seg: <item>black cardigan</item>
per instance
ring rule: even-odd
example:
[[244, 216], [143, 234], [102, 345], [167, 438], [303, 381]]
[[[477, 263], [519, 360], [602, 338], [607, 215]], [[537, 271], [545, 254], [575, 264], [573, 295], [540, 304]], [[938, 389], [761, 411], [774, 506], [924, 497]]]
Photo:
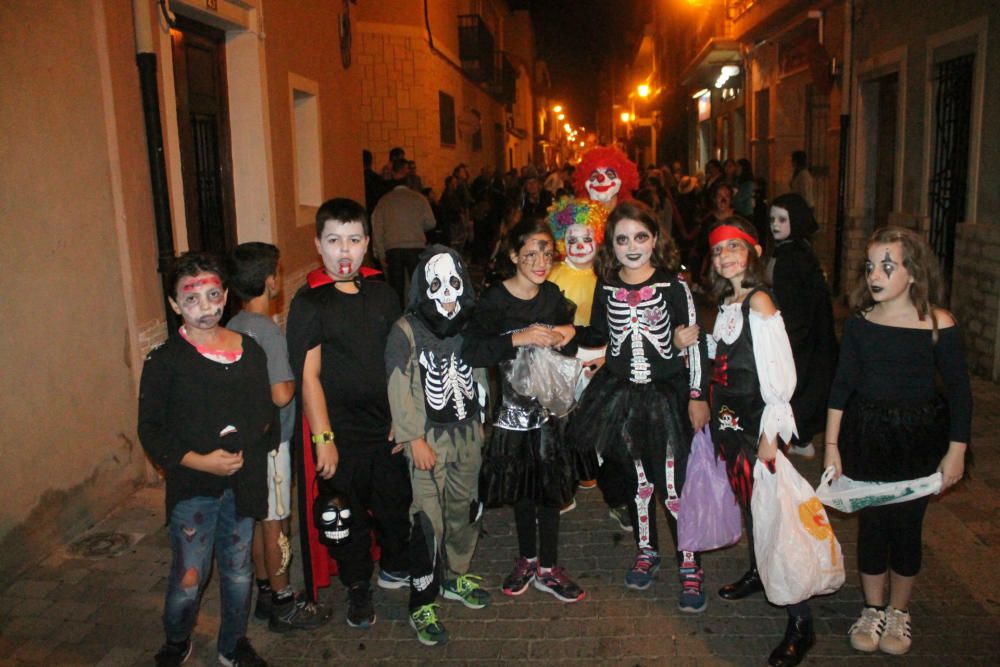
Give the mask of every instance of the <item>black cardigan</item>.
[[[241, 516], [263, 518], [267, 513], [266, 456], [278, 443], [277, 410], [272, 402], [265, 353], [249, 336], [242, 336], [243, 353], [241, 359], [228, 365], [205, 359], [191, 344], [179, 337], [170, 339], [147, 356], [142, 372], [139, 400], [138, 433], [144, 449], [155, 465], [163, 470], [166, 478], [166, 508], [168, 521], [176, 502], [199, 496], [219, 497], [228, 488], [234, 488], [237, 511]], [[230, 478], [190, 469], [180, 463], [186, 452], [207, 454], [221, 447], [233, 452], [243, 451], [244, 466]], [[237, 430], [221, 439], [220, 432], [229, 425]]]

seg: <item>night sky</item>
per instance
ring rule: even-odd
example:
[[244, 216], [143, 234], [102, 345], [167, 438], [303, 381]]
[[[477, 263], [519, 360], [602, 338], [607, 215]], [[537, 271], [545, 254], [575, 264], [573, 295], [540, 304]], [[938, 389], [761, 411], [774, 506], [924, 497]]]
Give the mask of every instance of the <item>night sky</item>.
[[640, 38], [641, 24], [636, 19], [641, 0], [527, 0], [511, 4], [530, 8], [535, 28], [537, 55], [548, 64], [552, 82], [551, 100], [563, 103], [569, 109], [569, 117], [575, 124], [593, 127], [596, 110], [596, 79], [602, 67], [615, 59], [620, 60], [632, 51], [627, 43], [633, 43]]

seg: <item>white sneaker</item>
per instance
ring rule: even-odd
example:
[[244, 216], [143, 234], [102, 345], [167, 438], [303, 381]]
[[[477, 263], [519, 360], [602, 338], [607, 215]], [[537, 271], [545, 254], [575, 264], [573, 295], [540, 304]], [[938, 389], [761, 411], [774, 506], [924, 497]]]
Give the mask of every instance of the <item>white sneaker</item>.
[[793, 445], [789, 447], [788, 454], [799, 456], [806, 459], [813, 459], [816, 454], [815, 448], [811, 442], [804, 445]]
[[879, 648], [882, 652], [894, 655], [905, 655], [912, 645], [910, 624], [911, 618], [909, 612], [899, 610], [889, 606], [886, 610], [886, 628], [879, 641]]
[[876, 652], [879, 648], [880, 639], [885, 631], [886, 619], [885, 611], [870, 607], [865, 607], [859, 619], [849, 628], [850, 645], [856, 650], [869, 653]]

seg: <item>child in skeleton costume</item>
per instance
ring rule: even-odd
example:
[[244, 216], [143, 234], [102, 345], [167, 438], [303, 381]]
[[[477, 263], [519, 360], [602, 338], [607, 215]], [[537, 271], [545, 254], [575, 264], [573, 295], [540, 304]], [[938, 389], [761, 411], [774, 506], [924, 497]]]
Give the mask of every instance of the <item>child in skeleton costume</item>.
[[[568, 440], [576, 447], [594, 446], [604, 461], [601, 471], [612, 465], [627, 498], [638, 552], [625, 580], [626, 586], [640, 591], [649, 587], [661, 561], [658, 542], [655, 495], [665, 499], [669, 526], [676, 545], [676, 513], [694, 429], [700, 429], [708, 422], [708, 411], [703, 396], [708, 386], [703, 372], [707, 359], [704, 345], [700, 343], [693, 298], [685, 283], [677, 275], [676, 253], [668, 236], [660, 233], [655, 215], [641, 203], [624, 202], [611, 212], [598, 258], [599, 278], [595, 292], [591, 327], [578, 327], [577, 341], [583, 345], [607, 345], [605, 364], [595, 375], [572, 418]], [[695, 613], [705, 610], [699, 554], [677, 551], [682, 587], [679, 610]]]
[[[962, 479], [971, 432], [972, 397], [960, 330], [949, 312], [933, 305], [941, 296], [941, 280], [935, 254], [923, 238], [909, 230], [888, 226], [875, 232], [867, 244], [865, 267], [850, 300], [857, 311], [845, 321], [841, 355], [829, 401], [824, 465], [857, 480], [883, 482], [909, 480], [941, 472], [943, 492]], [[851, 646], [860, 651], [903, 655], [911, 647], [909, 600], [922, 564], [922, 525], [929, 497], [904, 502], [863, 508], [858, 513], [858, 565], [866, 607], [849, 631]]]
[[[737, 216], [718, 222], [708, 234], [715, 294], [721, 301], [712, 336], [715, 347], [713, 374], [710, 391], [713, 442], [724, 457], [730, 484], [744, 513], [750, 550], [751, 568], [741, 579], [720, 589], [719, 596], [727, 600], [738, 600], [764, 590], [756, 568], [753, 541], [753, 526], [750, 508], [755, 460], [773, 463], [780, 440], [789, 443], [796, 432], [790, 400], [796, 385], [795, 365], [783, 321], [770, 292], [764, 285], [765, 273], [755, 229], [751, 223]], [[768, 664], [783, 667], [799, 664], [816, 639], [808, 600], [786, 607], [788, 622], [783, 640], [770, 654]]]
[[390, 403], [397, 442], [405, 443], [412, 489], [410, 551], [410, 620], [420, 642], [426, 645], [443, 644], [448, 634], [438, 620], [435, 601], [441, 588], [445, 598], [456, 600], [475, 610], [487, 606], [490, 595], [479, 585], [480, 577], [468, 573], [480, 528], [481, 505], [477, 496], [488, 380], [483, 369], [474, 370], [462, 358], [463, 331], [475, 304], [469, 273], [456, 251], [436, 244], [425, 251], [412, 277], [407, 311], [390, 330], [385, 353]]
[[507, 595], [520, 595], [534, 582], [535, 588], [568, 603], [583, 599], [585, 593], [557, 564], [560, 508], [570, 501], [579, 478], [590, 478], [594, 468], [564, 445], [564, 415], [550, 413], [535, 397], [516, 392], [509, 376], [520, 347], [561, 348], [562, 354], [573, 355], [576, 345], [569, 344], [575, 332], [572, 325], [574, 307], [553, 283], [547, 281], [555, 254], [553, 236], [544, 222], [528, 219], [515, 226], [505, 238], [505, 279], [484, 291], [465, 335], [462, 358], [476, 368], [498, 365], [503, 398], [495, 412], [493, 429], [484, 449], [479, 498], [488, 506], [513, 505], [519, 552], [513, 572], [504, 579], [502, 591]]

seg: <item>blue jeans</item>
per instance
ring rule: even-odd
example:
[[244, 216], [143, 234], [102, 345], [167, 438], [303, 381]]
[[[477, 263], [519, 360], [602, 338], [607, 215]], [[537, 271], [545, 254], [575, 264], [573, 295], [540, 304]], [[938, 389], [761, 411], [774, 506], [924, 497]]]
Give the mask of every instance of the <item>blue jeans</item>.
[[216, 557], [221, 589], [221, 621], [218, 639], [219, 654], [232, 655], [238, 642], [246, 633], [253, 579], [251, 548], [254, 520], [236, 515], [234, 492], [228, 488], [221, 497], [197, 497], [178, 502], [172, 510], [169, 523], [172, 557], [163, 615], [164, 631], [169, 642], [182, 642], [189, 638], [196, 622], [201, 592], [209, 576], [213, 551]]

